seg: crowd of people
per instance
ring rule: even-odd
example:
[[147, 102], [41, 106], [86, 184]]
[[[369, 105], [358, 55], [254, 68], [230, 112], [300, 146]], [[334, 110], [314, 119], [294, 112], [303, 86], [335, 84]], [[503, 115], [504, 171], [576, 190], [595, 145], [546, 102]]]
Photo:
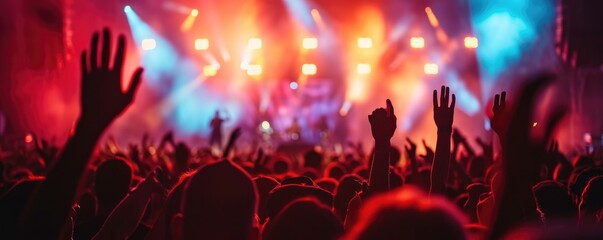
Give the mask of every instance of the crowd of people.
[[367, 153], [358, 145], [340, 155], [310, 149], [300, 157], [279, 153], [265, 153], [261, 148], [246, 154], [232, 151], [242, 131], [233, 131], [220, 155], [203, 147], [196, 151], [167, 133], [157, 145], [145, 140], [126, 149], [97, 146], [104, 132], [135, 100], [143, 71], [141, 67], [133, 74], [126, 90], [122, 90], [125, 36], [119, 36], [116, 51], [112, 60], [110, 30], [93, 34], [90, 48], [81, 54], [81, 111], [73, 132], [65, 144], [59, 147], [34, 139], [36, 150], [4, 154], [0, 162], [0, 239], [356, 239], [602, 239], [603, 231], [599, 224], [603, 213], [603, 176], [602, 159], [596, 155], [565, 156], [560, 150], [554, 134], [564, 114], [563, 109], [550, 113], [548, 122], [541, 125], [544, 132], [538, 139], [531, 135], [533, 107], [539, 104], [538, 93], [556, 78], [551, 74], [543, 74], [527, 79], [524, 87], [516, 93], [514, 101], [508, 101], [505, 92], [494, 96], [491, 120], [493, 130], [500, 141], [500, 148], [494, 148], [493, 143], [476, 139], [481, 151], [473, 149], [473, 142], [454, 126], [455, 96], [447, 86], [433, 92], [433, 115], [437, 136], [435, 149], [423, 140], [421, 154], [416, 143], [410, 139], [403, 143], [392, 143], [397, 121], [393, 103], [386, 99], [384, 108], [378, 108], [368, 115], [367, 131], [371, 131], [374, 141], [371, 151]]

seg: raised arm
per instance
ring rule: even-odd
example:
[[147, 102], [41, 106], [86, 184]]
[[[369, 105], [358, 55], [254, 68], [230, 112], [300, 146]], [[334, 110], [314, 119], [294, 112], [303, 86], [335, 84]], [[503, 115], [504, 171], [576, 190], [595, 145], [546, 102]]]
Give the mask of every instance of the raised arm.
[[150, 174], [130, 193], [115, 207], [97, 234], [92, 239], [126, 239], [132, 235], [142, 219], [148, 204], [153, 194], [158, 194], [162, 197], [166, 197], [166, 188], [163, 186], [167, 186], [169, 180], [166, 174], [159, 168]]
[[545, 130], [543, 137], [536, 139], [531, 137], [531, 119], [537, 95], [546, 85], [552, 81], [552, 75], [543, 75], [527, 81], [528, 83], [520, 93], [514, 112], [510, 118], [503, 150], [503, 184], [500, 200], [497, 199], [497, 211], [496, 218], [492, 227], [491, 239], [499, 239], [512, 229], [525, 223], [538, 220], [539, 216], [536, 210], [535, 202], [532, 191], [532, 186], [540, 180], [541, 165], [546, 156], [546, 146], [564, 112], [563, 108], [549, 116], [549, 122], [542, 124]]
[[434, 160], [432, 165], [430, 194], [444, 194], [450, 163], [451, 153], [451, 145], [450, 143], [452, 131], [452, 127], [454, 115], [454, 111], [456, 99], [454, 93], [450, 99], [449, 87], [442, 86], [440, 96], [440, 104], [438, 104], [437, 94], [437, 90], [433, 91], [434, 120], [437, 127], [437, 140]]
[[372, 166], [370, 168], [370, 175], [369, 179], [370, 189], [372, 193], [385, 192], [389, 190], [389, 170], [390, 150], [391, 146], [390, 139], [392, 138], [396, 128], [396, 124], [397, 120], [395, 115], [393, 105], [389, 99], [386, 101], [387, 109], [379, 108], [375, 110], [368, 117], [371, 127], [372, 135], [375, 141], [375, 148], [373, 156]]
[[103, 42], [101, 50], [101, 60], [99, 65], [97, 57], [98, 53], [99, 32], [93, 35], [89, 57], [85, 50], [81, 56], [81, 110], [74, 134], [67, 142], [63, 151], [50, 170], [44, 183], [36, 190], [36, 194], [30, 199], [29, 205], [21, 223], [22, 236], [26, 239], [54, 239], [58, 237], [60, 229], [67, 221], [67, 217], [75, 197], [80, 179], [99, 138], [112, 121], [122, 113], [132, 102], [139, 85], [142, 72], [141, 68], [136, 70], [126, 91], [122, 91], [122, 73], [125, 51], [125, 38], [122, 34], [119, 38], [117, 50], [112, 68], [108, 67], [111, 54], [111, 38], [109, 30], [105, 29], [103, 33]]
[[494, 100], [492, 111], [492, 116], [490, 117], [491, 127], [493, 130], [499, 137], [500, 142], [503, 148], [506, 141], [507, 132], [509, 117], [509, 109], [507, 108], [506, 93], [504, 90], [501, 94], [496, 94]]
[[418, 173], [418, 165], [417, 161], [416, 152], [417, 147], [415, 143], [409, 138], [407, 137], [406, 139], [407, 143], [405, 146], [406, 153], [408, 158], [410, 162], [410, 172], [413, 173]]

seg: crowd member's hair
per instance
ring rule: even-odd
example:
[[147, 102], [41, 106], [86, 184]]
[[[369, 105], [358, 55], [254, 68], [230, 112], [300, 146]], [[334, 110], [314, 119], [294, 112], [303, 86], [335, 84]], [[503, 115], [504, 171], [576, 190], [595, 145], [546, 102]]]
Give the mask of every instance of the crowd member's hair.
[[259, 202], [258, 207], [258, 212], [257, 212], [260, 222], [262, 224], [267, 217], [268, 214], [267, 211], [267, 204], [270, 193], [273, 189], [279, 186], [279, 182], [273, 178], [268, 176], [260, 176], [253, 179], [255, 183], [258, 191]]
[[569, 191], [573, 196], [576, 203], [580, 203], [580, 199], [583, 191], [586, 186], [591, 179], [597, 176], [603, 176], [603, 169], [599, 168], [577, 168], [570, 178], [568, 185]]
[[581, 196], [581, 201], [579, 207], [580, 214], [580, 218], [586, 215], [591, 215], [595, 217], [598, 223], [603, 216], [603, 176], [598, 176], [591, 179], [588, 183], [583, 192]]
[[567, 188], [562, 184], [556, 181], [546, 180], [548, 181], [543, 181], [537, 184], [533, 187], [533, 192], [537, 207], [544, 222], [553, 219], [576, 219], [578, 210], [567, 190]]
[[126, 195], [129, 192], [133, 176], [132, 168], [129, 163], [120, 159], [114, 158], [105, 161], [99, 165], [95, 173], [95, 180], [94, 189], [97, 197], [99, 214], [109, 214], [111, 211]]
[[284, 185], [277, 187], [270, 192], [270, 196], [267, 205], [267, 209], [268, 217], [272, 218], [277, 214], [286, 206], [290, 203], [300, 198], [307, 197], [313, 197], [319, 201], [323, 204], [329, 207], [333, 207], [333, 198], [332, 194], [327, 191], [315, 186], [307, 186], [295, 184], [291, 184], [289, 185]]
[[248, 239], [251, 235], [257, 207], [257, 192], [255, 184], [247, 173], [239, 167], [227, 160], [217, 162], [206, 165], [198, 170], [189, 180], [185, 190], [182, 207], [182, 235], [184, 239]]
[[462, 214], [456, 209], [454, 205], [439, 197], [433, 196], [428, 196], [419, 190], [412, 188], [405, 187], [387, 194], [376, 196], [364, 204], [360, 214], [359, 221], [355, 224], [347, 235], [346, 239], [380, 239], [384, 240], [393, 239], [466, 239], [466, 234], [464, 228], [465, 221]]
[[343, 223], [334, 215], [330, 208], [313, 198], [301, 198], [290, 203], [277, 215], [267, 223], [262, 233], [262, 239], [269, 240], [290, 239], [335, 240], [344, 233]]

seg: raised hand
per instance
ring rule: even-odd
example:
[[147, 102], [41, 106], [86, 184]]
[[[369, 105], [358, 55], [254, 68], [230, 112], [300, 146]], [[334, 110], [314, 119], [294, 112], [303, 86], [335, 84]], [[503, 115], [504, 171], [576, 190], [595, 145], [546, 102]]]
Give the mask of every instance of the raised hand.
[[453, 141], [453, 146], [456, 147], [457, 147], [465, 141], [465, 138], [459, 130], [455, 128], [456, 129], [453, 129], [452, 137]]
[[416, 153], [417, 146], [416, 145], [411, 139], [407, 137], [406, 139], [407, 143], [405, 146], [405, 149], [408, 157], [410, 161], [410, 166], [411, 170], [413, 173], [418, 172], [418, 167]]
[[113, 68], [110, 67], [111, 49], [111, 35], [109, 29], [103, 29], [103, 41], [100, 53], [101, 55], [100, 64], [98, 60], [99, 33], [95, 32], [92, 38], [90, 52], [84, 51], [81, 56], [81, 68], [82, 72], [81, 87], [81, 114], [80, 118], [102, 128], [106, 127], [131, 104], [141, 81], [142, 68], [138, 68], [133, 75], [126, 91], [122, 91], [122, 73], [125, 55], [125, 36], [119, 35], [117, 50], [113, 62]]
[[422, 142], [426, 152], [424, 155], [420, 155], [420, 156], [423, 160], [423, 161], [427, 163], [431, 163], [433, 161], [435, 154], [434, 150], [429, 146], [427, 144], [424, 138], [422, 141]]
[[454, 116], [454, 111], [456, 99], [454, 94], [452, 94], [452, 98], [450, 100], [449, 87], [442, 86], [440, 96], [440, 104], [438, 104], [437, 94], [437, 90], [433, 91], [434, 120], [438, 128], [438, 132], [443, 131], [451, 133], [452, 129], [452, 125]]
[[386, 102], [386, 109], [380, 108], [374, 110], [372, 114], [368, 116], [371, 127], [373, 137], [375, 141], [375, 150], [373, 156], [373, 160], [370, 169], [369, 184], [372, 192], [385, 192], [389, 190], [389, 169], [391, 145], [390, 141], [396, 129], [396, 124], [397, 120], [395, 115], [393, 106], [389, 98]]
[[387, 109], [379, 108], [373, 111], [368, 117], [371, 127], [372, 135], [376, 142], [389, 142], [395, 132], [397, 119], [394, 113], [394, 109], [391, 102], [388, 98], [386, 101]]
[[437, 90], [433, 91], [434, 120], [437, 127], [437, 138], [435, 154], [431, 172], [431, 181], [430, 194], [442, 194], [445, 192], [446, 184], [448, 177], [448, 172], [450, 164], [451, 152], [450, 140], [452, 132], [452, 127], [454, 116], [454, 111], [456, 99], [454, 94], [452, 94], [452, 98], [450, 99], [449, 87], [442, 86], [440, 96], [440, 102], [438, 105], [437, 94]]
[[415, 143], [409, 138], [407, 137], [406, 139], [407, 143], [405, 146], [405, 148], [407, 155], [411, 161], [416, 161], [416, 151], [417, 147]]
[[485, 161], [486, 159], [486, 165], [490, 165], [493, 162], [494, 156], [493, 144], [490, 142], [491, 143], [484, 142], [481, 138], [477, 137], [476, 140], [476, 141], [480, 146], [482, 149], [482, 156], [483, 154]]
[[[492, 116], [490, 117], [491, 127], [501, 138], [505, 133], [507, 128], [509, 116], [509, 109], [507, 108], [506, 93], [504, 90], [501, 94], [496, 94], [494, 99], [494, 103], [492, 109]], [[502, 143], [502, 138], [501, 141]]]
[[231, 134], [228, 141], [227, 145], [224, 150], [223, 153], [223, 158], [227, 158], [234, 145], [240, 136], [242, 132], [240, 131], [242, 131], [240, 127], [237, 127]]
[[99, 139], [107, 126], [130, 105], [139, 86], [142, 69], [138, 69], [133, 76], [128, 88], [125, 92], [121, 89], [122, 79], [121, 75], [123, 67], [125, 50], [125, 36], [120, 36], [112, 68], [109, 67], [111, 52], [110, 32], [106, 28], [103, 32], [103, 42], [101, 50], [101, 60], [99, 65], [98, 58], [98, 51], [99, 33], [93, 34], [90, 52], [84, 51], [81, 56], [82, 77], [81, 82], [81, 111], [78, 122], [71, 136], [59, 156], [49, 170], [43, 185], [39, 186], [30, 198], [26, 213], [23, 214], [23, 220], [19, 230], [21, 238], [28, 239], [56, 239], [59, 235], [62, 228], [68, 220], [68, 215], [75, 200], [76, 194], [81, 178]]

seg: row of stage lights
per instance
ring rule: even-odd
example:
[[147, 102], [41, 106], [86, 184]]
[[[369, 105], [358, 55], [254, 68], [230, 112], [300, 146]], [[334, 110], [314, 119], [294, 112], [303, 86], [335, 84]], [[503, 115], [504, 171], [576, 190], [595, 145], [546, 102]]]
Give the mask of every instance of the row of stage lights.
[[[246, 71], [248, 76], [258, 76], [262, 75], [262, 66], [257, 64], [251, 64], [244, 62], [241, 65], [241, 69]], [[302, 48], [306, 50], [318, 49], [318, 39], [311, 37], [302, 39]], [[208, 50], [210, 47], [210, 41], [206, 38], [197, 38], [194, 42], [194, 49], [198, 51]], [[302, 74], [306, 76], [312, 76], [317, 74], [317, 67], [315, 64], [307, 63], [302, 65], [301, 70]], [[219, 64], [213, 64], [203, 66], [203, 75], [207, 77], [215, 76], [220, 68]], [[357, 47], [361, 49], [369, 49], [373, 47], [373, 42], [371, 38], [367, 37], [361, 37], [357, 39]], [[423, 37], [411, 37], [409, 43], [411, 48], [416, 49], [421, 49], [425, 48], [425, 41]], [[440, 72], [438, 65], [434, 63], [426, 63], [423, 70], [426, 75], [436, 75]], [[157, 46], [155, 39], [143, 39], [141, 45], [142, 50], [147, 51], [154, 50]], [[360, 63], [356, 65], [356, 72], [361, 75], [367, 75], [371, 73], [371, 65], [367, 63]], [[464, 37], [464, 46], [468, 49], [476, 49], [479, 45], [477, 37]], [[250, 50], [257, 50], [262, 48], [262, 40], [259, 38], [250, 38], [246, 47]], [[198, 9], [193, 9], [190, 14], [195, 17], [199, 14]], [[291, 89], [297, 89], [297, 83], [292, 82]], [[128, 6], [123, 9], [126, 13], [132, 9]]]
[[[243, 63], [241, 65], [241, 69], [246, 70], [249, 76], [260, 76], [262, 73], [262, 65]], [[195, 50], [201, 51], [210, 49], [209, 40], [205, 38], [200, 38], [195, 40], [194, 45]], [[302, 48], [308, 50], [314, 49], [318, 48], [318, 40], [315, 38], [304, 38], [302, 42]], [[308, 76], [316, 75], [317, 71], [317, 67], [315, 64], [307, 63], [302, 65], [302, 74]], [[414, 37], [410, 39], [410, 48], [419, 49], [425, 48], [425, 40], [421, 37]], [[206, 65], [203, 69], [203, 74], [207, 77], [215, 76], [219, 69], [219, 65]], [[428, 63], [424, 65], [424, 73], [428, 75], [437, 75], [439, 71], [438, 69], [438, 65], [433, 63]], [[362, 49], [371, 49], [373, 44], [371, 38], [358, 38], [357, 42], [357, 46]], [[142, 39], [142, 50], [149, 51], [154, 49], [157, 47], [155, 39]], [[356, 67], [357, 73], [362, 75], [371, 74], [371, 64], [359, 63]], [[248, 49], [253, 50], [257, 50], [262, 48], [262, 40], [258, 38], [252, 38], [248, 40]], [[466, 37], [464, 40], [465, 47], [469, 49], [474, 49], [478, 47], [478, 39], [474, 37]]]
[[[209, 39], [205, 38], [199, 38], [194, 40], [194, 49], [200, 51], [204, 50], [208, 50], [210, 46]], [[314, 49], [318, 48], [318, 40], [315, 38], [304, 38], [302, 42], [302, 48], [308, 50]], [[420, 37], [414, 37], [410, 38], [410, 47], [416, 49], [421, 49], [425, 48], [425, 42], [424, 38]], [[371, 38], [362, 37], [357, 39], [357, 46], [362, 49], [368, 49], [372, 48], [373, 43]], [[464, 37], [464, 46], [469, 49], [476, 49], [478, 46], [478, 39], [475, 37]], [[155, 39], [142, 39], [142, 49], [146, 51], [152, 50], [157, 47]], [[252, 38], [248, 40], [248, 49], [255, 50], [262, 48], [262, 40], [258, 38]]]
[[[241, 69], [246, 70], [248, 76], [258, 76], [262, 75], [263, 70], [261, 65], [255, 64], [248, 64]], [[312, 76], [317, 74], [317, 66], [314, 64], [307, 63], [302, 65], [301, 69], [301, 73], [306, 76]], [[212, 64], [203, 66], [203, 75], [207, 77], [215, 76], [220, 68], [219, 64]], [[372, 69], [371, 65], [366, 63], [361, 63], [356, 65], [356, 72], [361, 75], [367, 75], [371, 73]], [[439, 68], [437, 64], [433, 63], [424, 64], [424, 73], [427, 75], [437, 75], [439, 72]]]

